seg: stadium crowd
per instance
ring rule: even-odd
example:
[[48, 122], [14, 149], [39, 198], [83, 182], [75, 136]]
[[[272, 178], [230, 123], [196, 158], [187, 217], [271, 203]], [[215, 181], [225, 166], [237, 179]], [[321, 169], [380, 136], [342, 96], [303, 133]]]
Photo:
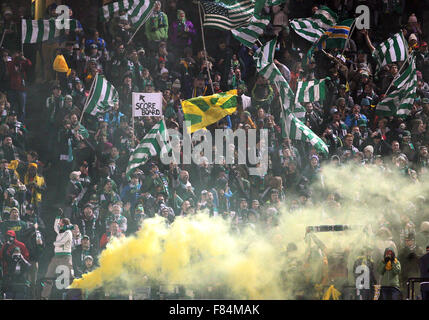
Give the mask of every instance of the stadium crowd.
[[[99, 20], [99, 9], [105, 2], [88, 0], [58, 1], [47, 8], [45, 19], [56, 17], [55, 7], [60, 4], [69, 4], [72, 17], [80, 21], [82, 29], [48, 41], [21, 46], [21, 19], [35, 19], [29, 1], [3, 0], [0, 9], [0, 33], [2, 37], [0, 69], [0, 177], [2, 294], [9, 299], [47, 299], [51, 297], [56, 266], [68, 265], [75, 278], [97, 267], [97, 257], [112, 238], [130, 236], [139, 229], [143, 220], [159, 214], [172, 223], [176, 216], [187, 216], [205, 208], [210, 216], [232, 217], [234, 228], [256, 223], [268, 229], [275, 225], [280, 206], [286, 205], [291, 211], [312, 202], [311, 184], [317, 180], [321, 164], [332, 162], [384, 167], [395, 165], [412, 181], [418, 180], [429, 168], [429, 50], [429, 1], [374, 0], [346, 1], [288, 0], [281, 4], [263, 9], [272, 19], [261, 39], [278, 39], [274, 61], [292, 89], [296, 89], [297, 81], [328, 77], [326, 100], [307, 103], [304, 123], [329, 146], [329, 156], [319, 154], [309, 143], [285, 138], [281, 131], [281, 109], [278, 89], [257, 73], [253, 55], [258, 47], [248, 48], [232, 37], [231, 32], [204, 28], [206, 53], [203, 48], [200, 18], [197, 5], [191, 0], [157, 0], [153, 14], [131, 40], [135, 31], [126, 12], [118, 12], [112, 20], [104, 23]], [[135, 171], [129, 180], [125, 174], [131, 152], [158, 120], [152, 117], [135, 118], [134, 129], [131, 124], [131, 92], [162, 92], [164, 117], [167, 127], [182, 131], [184, 118], [181, 101], [237, 88], [239, 105], [235, 113], [210, 126], [209, 131], [218, 128], [267, 128], [269, 133], [269, 170], [265, 176], [251, 176], [246, 165], [211, 164], [203, 158], [200, 164], [163, 165], [156, 156]], [[355, 17], [355, 7], [361, 3], [370, 7], [370, 30], [355, 30], [345, 51], [316, 52], [312, 61], [305, 65], [303, 61], [311, 44], [297, 35], [289, 25], [289, 19], [310, 17], [318, 7], [326, 4], [343, 19]], [[371, 47], [384, 41], [401, 30], [416, 57], [417, 79], [417, 97], [407, 118], [377, 115], [375, 108], [399, 73], [401, 63], [389, 63], [378, 72]], [[393, 238], [395, 247], [386, 251], [387, 263], [393, 263], [382, 278], [381, 285], [393, 287], [393, 291], [385, 291], [380, 298], [399, 298], [400, 279], [407, 278], [396, 259], [401, 249], [408, 248], [422, 257], [429, 245], [429, 215], [417, 221], [409, 221], [406, 240]], [[119, 100], [101, 117], [82, 112], [96, 73], [101, 74], [119, 91]], [[55, 72], [51, 66], [57, 54], [62, 54], [71, 70], [70, 74]]]

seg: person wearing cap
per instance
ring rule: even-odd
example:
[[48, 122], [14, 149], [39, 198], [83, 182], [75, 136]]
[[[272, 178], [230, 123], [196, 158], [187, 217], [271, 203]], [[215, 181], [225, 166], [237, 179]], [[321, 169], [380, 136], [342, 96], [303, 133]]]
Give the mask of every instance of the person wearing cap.
[[63, 120], [64, 118], [69, 117], [74, 113], [78, 115], [82, 114], [81, 113], [81, 110], [77, 107], [74, 104], [73, 97], [70, 95], [66, 95], [64, 98], [64, 105], [61, 111], [62, 116]]
[[411, 132], [407, 130], [404, 130], [402, 134], [401, 149], [403, 153], [407, 156], [408, 160], [413, 161], [417, 155], [417, 151], [413, 144], [411, 140]]
[[17, 240], [15, 231], [9, 229], [4, 235], [4, 242], [0, 250], [0, 260], [2, 264], [3, 277], [8, 274], [8, 270], [9, 270], [8, 266], [12, 259], [12, 255], [15, 249], [15, 248], [19, 248], [22, 255], [24, 259], [28, 261], [29, 257], [29, 253], [27, 248], [24, 243]]
[[12, 230], [14, 231], [16, 235], [16, 239], [20, 241], [23, 241], [23, 235], [26, 230], [27, 230], [28, 226], [27, 222], [20, 220], [20, 216], [18, 207], [14, 207], [9, 210], [10, 211], [8, 219], [0, 223], [0, 234], [5, 235], [8, 230]]
[[169, 33], [169, 40], [174, 49], [177, 56], [181, 56], [183, 53], [185, 47], [191, 47], [193, 38], [196, 34], [196, 31], [192, 22], [186, 18], [186, 13], [182, 10], [177, 10], [177, 19], [171, 25]]
[[120, 109], [119, 110], [128, 117], [131, 117], [131, 113], [132, 107], [131, 109], [132, 97], [132, 92], [139, 92], [139, 90], [137, 86], [133, 81], [133, 77], [132, 72], [128, 71], [123, 75], [123, 79], [122, 84], [119, 88], [118, 92], [119, 96], [119, 105]]
[[35, 163], [30, 163], [28, 166], [27, 172], [24, 176], [22, 180], [26, 187], [27, 192], [26, 195], [26, 200], [37, 208], [39, 208], [41, 204], [42, 200], [42, 194], [47, 188], [44, 177], [38, 174], [37, 169], [38, 171], [38, 165]]
[[81, 240], [81, 244], [77, 245], [72, 252], [72, 256], [74, 272], [76, 277], [80, 277], [83, 273], [85, 265], [85, 257], [89, 256], [93, 257], [97, 257], [98, 253], [96, 247], [93, 242], [88, 235], [84, 235]]
[[[46, 102], [47, 118], [47, 125], [50, 129], [49, 131], [52, 135], [56, 136], [56, 130], [58, 130], [61, 125], [63, 119], [60, 118], [60, 111], [62, 110], [64, 103], [64, 96], [62, 95], [62, 91], [58, 82], [54, 82], [51, 87], [52, 92], [51, 96], [47, 98]], [[52, 145], [52, 143], [49, 144]]]
[[145, 28], [145, 34], [147, 38], [150, 45], [151, 52], [155, 51], [161, 41], [168, 41], [168, 35], [169, 23], [167, 15], [161, 11], [161, 1], [155, 1], [154, 8], [147, 22], [144, 26]]
[[19, 203], [15, 198], [16, 190], [12, 187], [8, 187], [3, 193], [3, 203], [1, 215], [2, 215], [2, 220], [7, 220], [9, 216], [9, 214], [12, 208], [14, 208], [19, 207]]

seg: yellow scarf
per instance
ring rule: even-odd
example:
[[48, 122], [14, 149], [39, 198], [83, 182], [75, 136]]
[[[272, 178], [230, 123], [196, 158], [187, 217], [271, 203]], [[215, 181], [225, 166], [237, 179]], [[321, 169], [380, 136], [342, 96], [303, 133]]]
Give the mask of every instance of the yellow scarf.
[[[392, 269], [392, 264], [390, 260], [389, 260], [385, 267], [386, 270], [389, 271]], [[395, 257], [394, 262], [395, 263], [397, 263], [397, 259]]]

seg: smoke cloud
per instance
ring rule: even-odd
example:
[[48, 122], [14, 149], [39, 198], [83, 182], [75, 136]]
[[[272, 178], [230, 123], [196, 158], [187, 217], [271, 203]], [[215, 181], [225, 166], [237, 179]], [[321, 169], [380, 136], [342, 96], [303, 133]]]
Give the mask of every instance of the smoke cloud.
[[[333, 283], [354, 286], [355, 282], [353, 264], [358, 256], [370, 254], [376, 264], [380, 261], [385, 248], [393, 243], [400, 247], [400, 231], [410, 219], [418, 227], [421, 221], [429, 219], [424, 195], [428, 194], [429, 184], [425, 180], [413, 181], [396, 167], [384, 170], [375, 166], [358, 166], [348, 165], [343, 167], [326, 166], [322, 168], [319, 180], [312, 185], [311, 203], [302, 203], [296, 208], [297, 197], [291, 197], [279, 211], [279, 216], [272, 219], [277, 222], [274, 227], [266, 228], [262, 223], [248, 225], [239, 232], [232, 230], [230, 222], [220, 217], [211, 218], [205, 213], [199, 213], [193, 216], [179, 217], [168, 227], [163, 218], [157, 217], [145, 220], [139, 232], [133, 236], [113, 240], [100, 255], [98, 268], [73, 282], [71, 287], [91, 291], [98, 288], [124, 293], [155, 283], [181, 285], [192, 290], [202, 290], [210, 286], [222, 289], [220, 298], [243, 299], [295, 299], [300, 298], [319, 299], [323, 292], [322, 287]], [[306, 236], [306, 227], [319, 225], [347, 225], [352, 229], [345, 231], [312, 233]], [[380, 227], [388, 227], [392, 236], [380, 231]]]

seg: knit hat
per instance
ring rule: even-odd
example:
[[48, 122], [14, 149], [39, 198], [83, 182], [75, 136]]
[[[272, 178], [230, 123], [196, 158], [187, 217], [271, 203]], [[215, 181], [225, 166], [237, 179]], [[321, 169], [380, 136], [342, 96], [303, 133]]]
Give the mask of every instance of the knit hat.
[[374, 151], [374, 147], [371, 145], [366, 146], [363, 150], [364, 151], [369, 151], [371, 153], [375, 152]]
[[73, 99], [71, 95], [66, 95], [64, 99], [64, 100], [68, 100], [73, 101]]
[[413, 14], [411, 14], [408, 20], [409, 23], [417, 23], [418, 21], [416, 16], [413, 12]]
[[358, 126], [367, 127], [367, 124], [365, 120], [363, 119], [359, 119], [357, 122]]
[[179, 79], [177, 79], [173, 82], [172, 87], [173, 88], [180, 89], [181, 87], [181, 83]]
[[34, 163], [29, 163], [28, 168], [33, 167], [37, 169], [38, 167], [38, 165], [37, 164], [33, 162]]
[[14, 188], [7, 188], [6, 191], [10, 196], [14, 196], [16, 191], [15, 190]]
[[368, 98], [362, 98], [361, 102], [361, 106], [370, 106], [370, 102]]
[[13, 207], [10, 209], [10, 213], [12, 213], [12, 211], [17, 211], [19, 214], [19, 209], [17, 207]]
[[90, 255], [88, 255], [84, 257], [84, 261], [87, 261], [85, 260], [90, 259], [92, 262], [94, 260], [92, 256]]
[[406, 130], [404, 130], [403, 133], [402, 137], [403, 135], [403, 137], [410, 136], [411, 136], [411, 135], [410, 131]]
[[417, 41], [417, 38], [415, 34], [414, 33], [410, 35], [408, 39], [408, 43], [409, 42], [413, 40]]

